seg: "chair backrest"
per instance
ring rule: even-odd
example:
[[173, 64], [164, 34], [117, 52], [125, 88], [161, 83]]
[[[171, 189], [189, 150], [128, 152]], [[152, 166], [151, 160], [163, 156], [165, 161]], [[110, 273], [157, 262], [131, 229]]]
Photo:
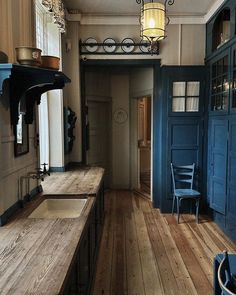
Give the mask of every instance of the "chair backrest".
[[235, 283], [233, 280], [233, 276], [232, 278], [230, 267], [228, 255], [227, 251], [224, 251], [223, 258], [219, 266], [217, 274], [218, 282], [221, 289], [221, 294], [228, 295], [236, 295], [236, 288]]
[[188, 188], [192, 189], [193, 187], [193, 181], [195, 165], [194, 163], [190, 165], [179, 166], [173, 165], [171, 162], [171, 168], [172, 180], [173, 188], [174, 192], [175, 190], [179, 186], [182, 188]]

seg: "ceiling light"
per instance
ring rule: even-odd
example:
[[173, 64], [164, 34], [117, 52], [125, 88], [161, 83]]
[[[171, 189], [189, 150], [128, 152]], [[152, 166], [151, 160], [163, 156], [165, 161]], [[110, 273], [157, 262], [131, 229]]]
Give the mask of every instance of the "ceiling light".
[[175, 0], [166, 0], [163, 4], [159, 2], [155, 2], [152, 0], [148, 1], [142, 0], [136, 0], [137, 3], [142, 5], [141, 8], [141, 14], [140, 18], [141, 28], [141, 38], [146, 41], [150, 42], [150, 50], [152, 53], [158, 48], [157, 43], [159, 41], [165, 38], [166, 38], [166, 27], [169, 23], [169, 17], [166, 16], [166, 5], [173, 5]]

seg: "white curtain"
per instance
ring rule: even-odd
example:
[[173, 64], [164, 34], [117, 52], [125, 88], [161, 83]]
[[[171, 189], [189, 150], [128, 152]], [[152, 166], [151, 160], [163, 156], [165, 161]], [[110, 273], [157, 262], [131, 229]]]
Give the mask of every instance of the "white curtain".
[[173, 112], [195, 112], [199, 111], [199, 99], [200, 83], [199, 81], [181, 82], [183, 81], [179, 82], [174, 82], [173, 85], [172, 109]]
[[[41, 102], [38, 108], [39, 112], [39, 130], [40, 150], [40, 164], [46, 163], [46, 164], [49, 164], [49, 122], [48, 109], [48, 101], [46, 93], [41, 96]], [[49, 165], [47, 167], [48, 170], [49, 166]]]

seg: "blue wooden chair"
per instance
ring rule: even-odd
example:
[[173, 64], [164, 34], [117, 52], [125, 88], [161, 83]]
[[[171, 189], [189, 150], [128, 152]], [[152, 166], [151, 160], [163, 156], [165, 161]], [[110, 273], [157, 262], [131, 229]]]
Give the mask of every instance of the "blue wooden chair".
[[195, 201], [196, 207], [196, 218], [197, 224], [199, 221], [199, 204], [201, 193], [193, 189], [193, 184], [194, 172], [195, 164], [182, 166], [176, 166], [171, 163], [172, 185], [173, 183], [173, 197], [172, 210], [172, 214], [174, 213], [175, 203], [176, 201], [177, 211], [177, 220], [179, 224], [180, 210], [182, 200], [188, 199], [192, 199]]
[[224, 251], [223, 254], [219, 254], [215, 257], [214, 262], [214, 295], [236, 295], [236, 280], [235, 273], [232, 273], [235, 271], [236, 263], [236, 258], [235, 254], [228, 254], [227, 251]]

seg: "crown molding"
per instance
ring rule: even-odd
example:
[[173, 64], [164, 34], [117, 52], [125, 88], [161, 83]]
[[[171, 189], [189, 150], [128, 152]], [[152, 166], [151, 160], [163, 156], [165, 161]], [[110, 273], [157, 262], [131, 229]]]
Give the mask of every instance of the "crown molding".
[[204, 19], [205, 17], [205, 22], [206, 24], [215, 13], [223, 4], [224, 2], [225, 4], [226, 0], [217, 0], [212, 6], [208, 12], [205, 16]]

